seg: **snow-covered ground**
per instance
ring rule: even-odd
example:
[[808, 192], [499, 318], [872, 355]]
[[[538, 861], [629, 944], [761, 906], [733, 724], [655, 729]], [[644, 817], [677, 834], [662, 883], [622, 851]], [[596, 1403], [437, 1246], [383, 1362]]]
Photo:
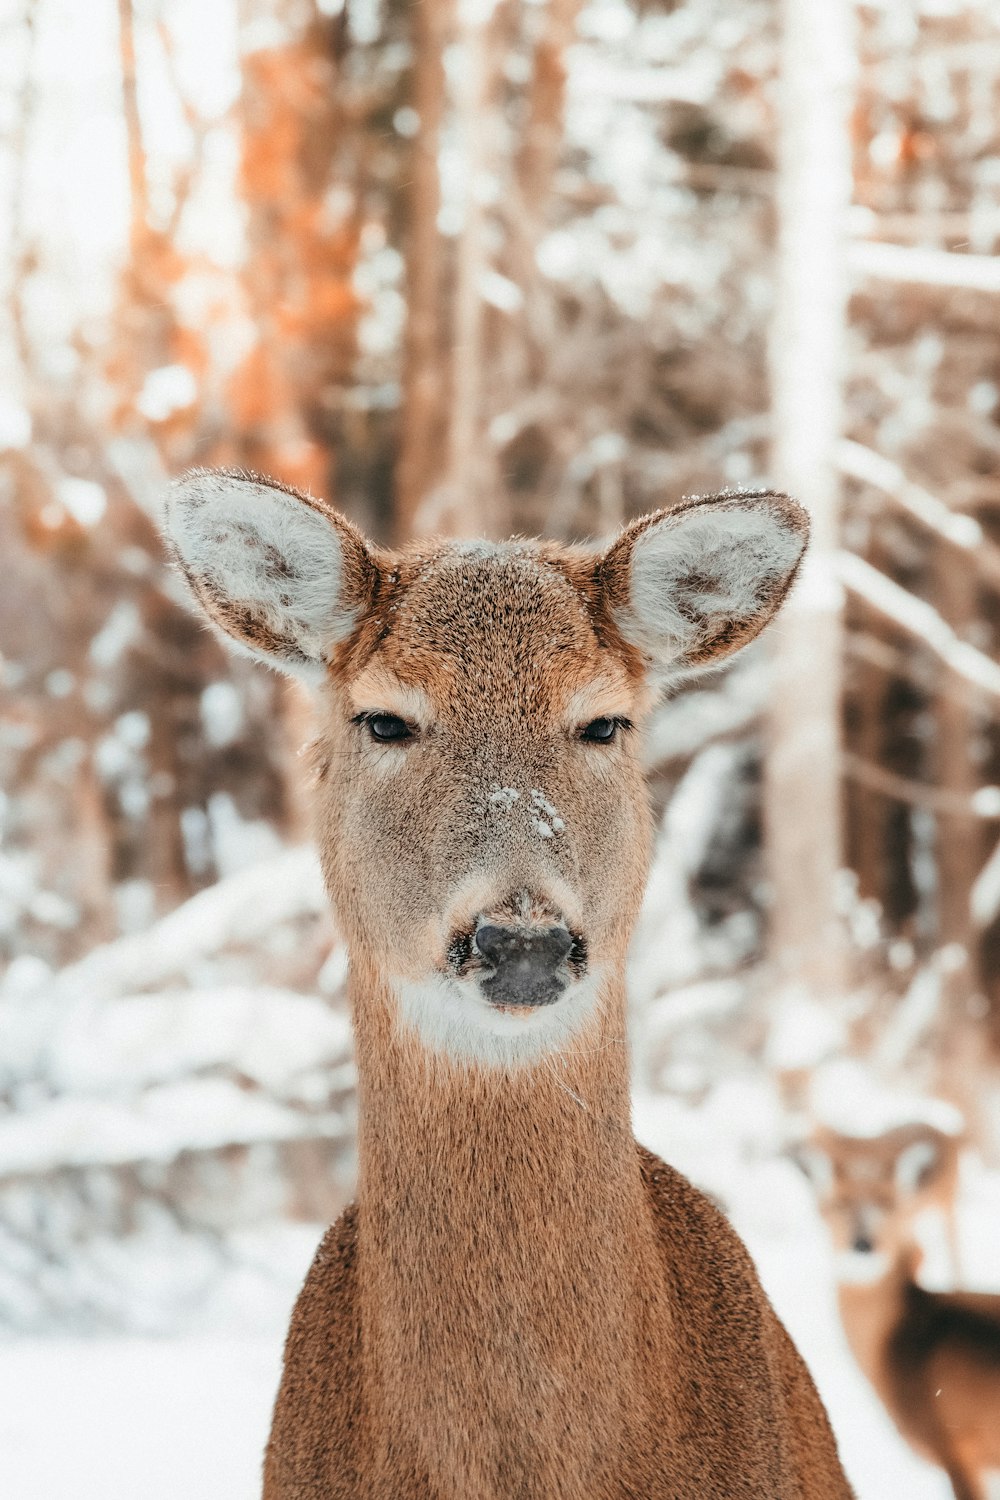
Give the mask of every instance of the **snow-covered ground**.
[[259, 1496], [261, 1458], [280, 1365], [280, 1339], [72, 1340], [54, 1338], [0, 1345], [0, 1493], [10, 1500], [255, 1500]]
[[[281, 1335], [264, 1338], [95, 1339], [91, 1340], [43, 1339], [0, 1343], [0, 1494], [17, 1500], [258, 1500], [261, 1457], [280, 1365]], [[762, 1243], [754, 1246], [769, 1291], [796, 1340], [809, 1357], [837, 1431], [844, 1460], [860, 1500], [948, 1500], [950, 1490], [942, 1475], [921, 1462], [902, 1444], [853, 1365], [843, 1340], [824, 1267], [822, 1244]]]
[[[0, 988], [1, 1073], [17, 1106], [0, 1114], [0, 1169], [7, 1222], [0, 1218], [0, 1307], [11, 1336], [0, 1344], [0, 1497], [38, 1500], [254, 1500], [288, 1312], [322, 1228], [299, 1220], [320, 1210], [290, 1209], [270, 1148], [299, 1139], [341, 1143], [345, 1191], [351, 1169], [353, 1067], [343, 991], [345, 956], [335, 936], [317, 937], [326, 906], [312, 853], [293, 849], [218, 883], [138, 938], [119, 939], [56, 975], [29, 959], [13, 965]], [[770, 1295], [812, 1368], [830, 1412], [859, 1500], [948, 1500], [948, 1483], [906, 1448], [852, 1360], [835, 1305], [830, 1247], [807, 1182], [784, 1153], [791, 1126], [771, 1054], [751, 1056], [726, 1034], [749, 994], [743, 979], [716, 961], [689, 902], [681, 849], [692, 855], [685, 797], [674, 796], [637, 938], [631, 980], [637, 1003], [635, 1124], [638, 1137], [721, 1201], [754, 1255]], [[837, 1018], [801, 1007], [785, 1024], [781, 1065], [805, 1066], [848, 1112], [853, 1130], [877, 1135], [899, 1113], [916, 1119], [926, 1102], [907, 1095], [902, 1073], [875, 1082], [842, 1056]], [[972, 1286], [997, 1286], [1000, 1175], [976, 1166], [969, 1153], [958, 1226], [963, 1273]], [[169, 1195], [183, 1182], [161, 1175], [185, 1154], [203, 1153], [193, 1219]], [[209, 1165], [212, 1150], [244, 1157], [255, 1192], [236, 1212], [236, 1179]], [[279, 965], [305, 948], [316, 953], [310, 995], [289, 991]], [[683, 783], [696, 812], [719, 779], [714, 759]], [[139, 1199], [128, 1224], [100, 1211], [104, 1193]]]

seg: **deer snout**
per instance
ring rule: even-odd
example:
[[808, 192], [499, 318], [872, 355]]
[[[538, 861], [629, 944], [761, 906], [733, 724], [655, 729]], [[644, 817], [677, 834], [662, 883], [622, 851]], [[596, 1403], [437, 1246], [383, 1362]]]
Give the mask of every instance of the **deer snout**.
[[493, 921], [477, 926], [473, 938], [473, 946], [486, 971], [480, 979], [481, 990], [491, 1003], [505, 1007], [535, 1007], [549, 1004], [558, 999], [568, 983], [569, 973], [566, 963], [578, 942], [564, 924], [528, 925], [522, 923], [500, 923]]

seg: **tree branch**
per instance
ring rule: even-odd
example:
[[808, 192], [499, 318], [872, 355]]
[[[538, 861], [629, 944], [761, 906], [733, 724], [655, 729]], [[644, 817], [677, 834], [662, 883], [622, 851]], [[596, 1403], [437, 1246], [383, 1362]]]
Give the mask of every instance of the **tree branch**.
[[895, 801], [923, 808], [937, 815], [976, 821], [1000, 821], [1000, 790], [991, 787], [983, 789], [969, 798], [942, 788], [901, 776], [847, 751], [842, 757], [843, 769], [850, 779]]
[[947, 669], [990, 697], [1000, 699], [1000, 666], [984, 653], [959, 637], [931, 605], [917, 598], [857, 555], [841, 552], [837, 569], [844, 586], [883, 617], [925, 645]]
[[130, 195], [130, 240], [133, 259], [141, 249], [149, 224], [147, 167], [138, 102], [133, 4], [131, 0], [118, 0], [119, 26], [119, 44], [124, 118], [126, 130]]
[[911, 283], [960, 290], [970, 290], [993, 294], [1000, 292], [1000, 257], [971, 254], [959, 254], [942, 250], [872, 241], [858, 240], [851, 243], [848, 250], [848, 266], [857, 275], [901, 283]]

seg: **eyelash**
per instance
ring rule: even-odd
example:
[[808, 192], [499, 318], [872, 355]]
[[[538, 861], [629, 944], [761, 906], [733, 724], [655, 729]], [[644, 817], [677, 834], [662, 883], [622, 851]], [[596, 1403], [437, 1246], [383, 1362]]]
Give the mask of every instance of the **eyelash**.
[[[387, 711], [368, 711], [357, 715], [351, 721], [355, 726], [367, 728], [373, 740], [381, 744], [403, 744], [415, 738], [415, 732], [401, 716]], [[622, 716], [601, 716], [579, 729], [578, 738], [582, 741], [595, 744], [611, 745], [620, 733], [629, 733], [634, 727], [632, 721]], [[373, 727], [380, 719], [404, 726], [405, 733], [381, 735], [376, 733]], [[611, 725], [611, 733], [605, 736], [591, 735], [587, 732], [596, 725], [605, 723]]]
[[[622, 716], [602, 716], [591, 721], [579, 731], [579, 738], [583, 741], [588, 743], [608, 745], [613, 744], [619, 733], [627, 733], [634, 728], [632, 721]], [[611, 734], [603, 737], [589, 735], [587, 731], [595, 725], [609, 723], [612, 727]]]
[[[402, 716], [388, 711], [368, 711], [355, 716], [351, 721], [355, 726], [367, 728], [373, 741], [379, 744], [404, 744], [415, 738], [415, 731]], [[379, 735], [375, 733], [373, 726], [378, 720], [385, 720], [402, 725], [406, 733], [399, 734]]]

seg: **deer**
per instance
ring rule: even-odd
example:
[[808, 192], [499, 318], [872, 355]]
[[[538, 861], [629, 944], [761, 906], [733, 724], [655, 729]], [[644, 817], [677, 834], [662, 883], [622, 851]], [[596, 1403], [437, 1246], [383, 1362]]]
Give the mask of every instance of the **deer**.
[[915, 1219], [930, 1208], [945, 1215], [955, 1270], [955, 1205], [961, 1140], [922, 1122], [898, 1126], [876, 1137], [849, 1137], [821, 1126], [798, 1156], [813, 1183], [835, 1247], [839, 1307], [846, 1335], [857, 1362], [903, 1438], [918, 1454], [945, 1470], [957, 1500], [988, 1500], [988, 1471], [1000, 1471], [1000, 1294], [928, 1290], [919, 1281], [922, 1253], [914, 1234]]
[[796, 501], [765, 490], [692, 499], [633, 521], [606, 547], [535, 541], [436, 540], [383, 550], [326, 501], [242, 471], [195, 471], [176, 482], [165, 508], [168, 544], [207, 620], [246, 653], [311, 685], [319, 727], [311, 750], [317, 843], [327, 889], [346, 943], [358, 1082], [357, 1197], [323, 1238], [292, 1315], [264, 1465], [263, 1500], [849, 1500], [851, 1493], [817, 1387], [762, 1289], [750, 1256], [722, 1213], [674, 1170], [635, 1142], [631, 1126], [624, 959], [650, 864], [652, 820], [641, 763], [642, 727], [666, 687], [744, 648], [774, 616], [798, 573], [809, 522]]

